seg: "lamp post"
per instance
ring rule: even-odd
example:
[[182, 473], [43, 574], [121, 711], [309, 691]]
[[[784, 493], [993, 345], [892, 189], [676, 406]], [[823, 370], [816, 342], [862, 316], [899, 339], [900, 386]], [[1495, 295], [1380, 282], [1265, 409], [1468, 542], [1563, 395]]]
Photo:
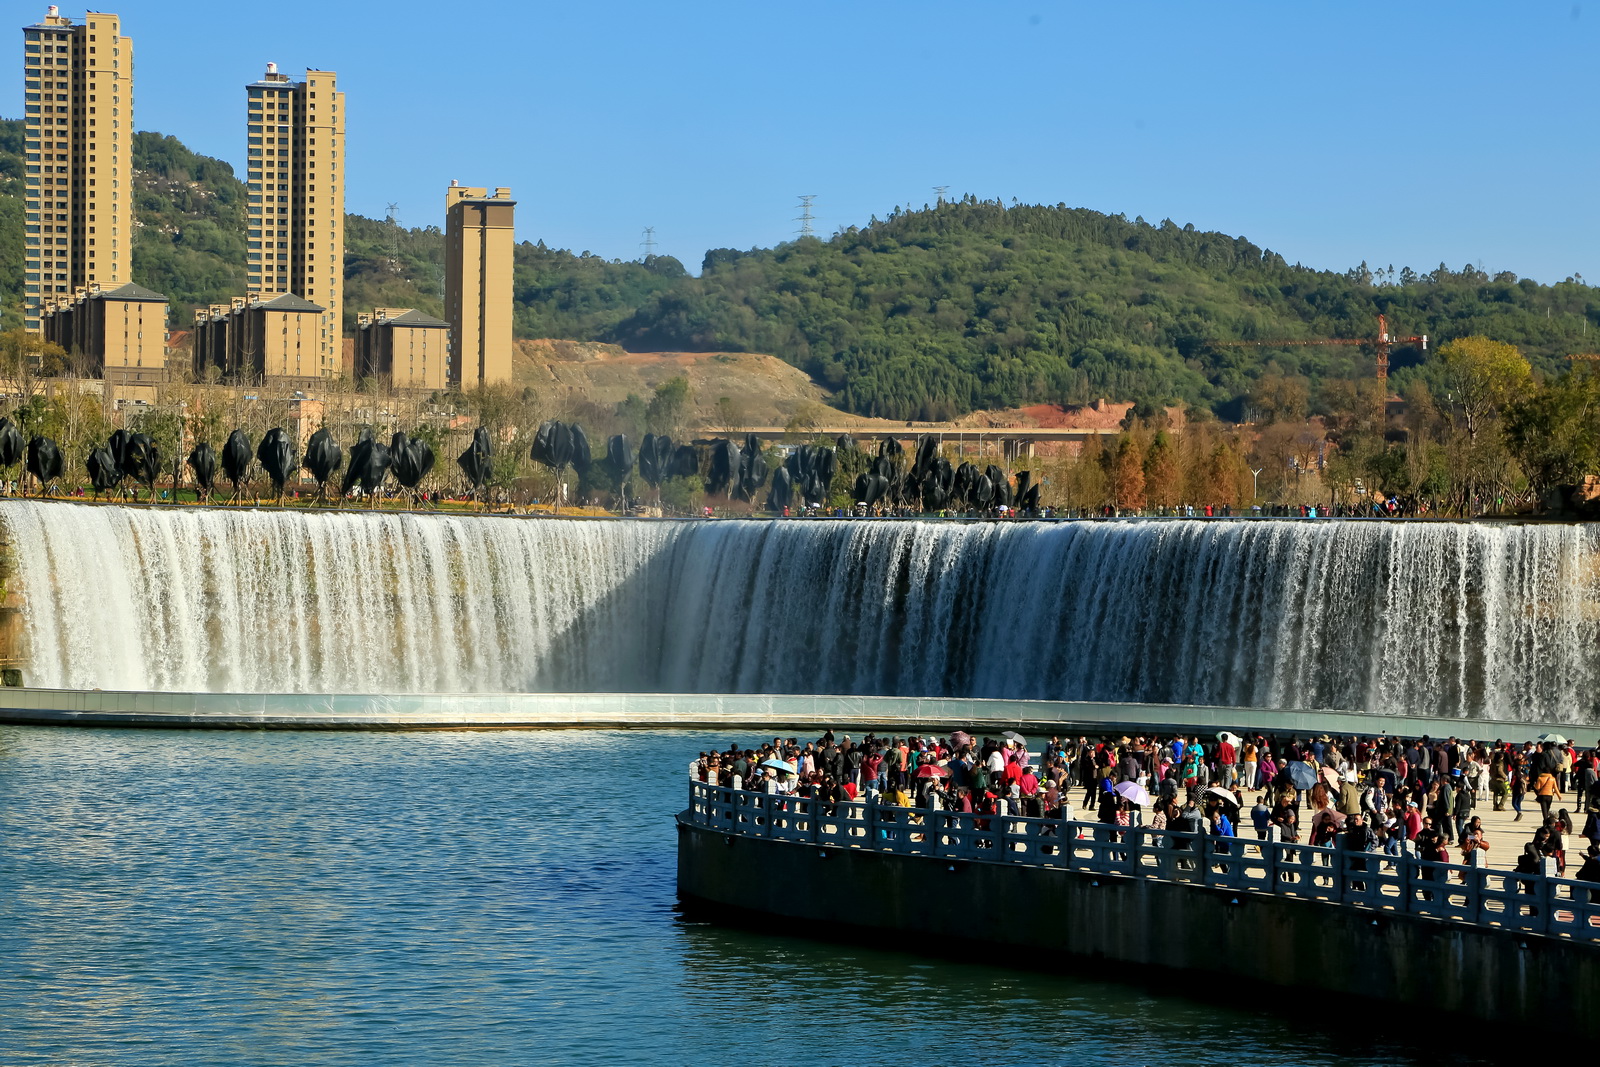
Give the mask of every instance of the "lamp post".
[[1252, 469], [1252, 496], [1253, 502], [1259, 498], [1258, 487], [1258, 477], [1264, 468], [1262, 469]]

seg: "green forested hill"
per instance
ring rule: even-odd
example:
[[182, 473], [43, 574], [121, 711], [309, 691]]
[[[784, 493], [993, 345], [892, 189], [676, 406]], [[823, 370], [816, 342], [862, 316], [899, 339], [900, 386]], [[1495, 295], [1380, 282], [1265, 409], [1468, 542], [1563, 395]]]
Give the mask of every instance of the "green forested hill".
[[[1011, 205], [969, 198], [915, 211], [899, 211], [825, 240], [805, 239], [769, 249], [709, 251], [697, 279], [669, 256], [625, 263], [524, 242], [515, 253], [517, 335], [614, 342], [635, 350], [740, 350], [772, 353], [818, 377], [848, 410], [893, 418], [944, 418], [975, 408], [1111, 398], [1203, 404], [1227, 414], [1267, 368], [1318, 382], [1369, 376], [1372, 355], [1361, 347], [1215, 348], [1207, 342], [1234, 339], [1370, 337], [1381, 311], [1401, 334], [1427, 334], [1439, 341], [1477, 333], [1519, 345], [1538, 369], [1555, 371], [1565, 355], [1600, 345], [1587, 332], [1600, 322], [1597, 292], [1577, 278], [1551, 285], [1475, 269], [1321, 271], [1300, 267], [1239, 237], [1066, 207]], [[177, 326], [188, 322], [189, 307], [242, 292], [244, 280], [244, 189], [226, 163], [191, 153], [174, 138], [140, 132], [134, 144], [139, 233], [134, 250], [134, 279], [170, 296]], [[402, 229], [390, 223], [349, 215], [346, 238], [346, 322], [372, 306], [412, 306], [441, 313], [443, 238], [438, 228]], [[0, 291], [7, 323], [16, 323], [21, 284], [21, 122], [0, 121]], [[1421, 353], [1401, 348], [1394, 353], [1397, 381], [1428, 372]]]

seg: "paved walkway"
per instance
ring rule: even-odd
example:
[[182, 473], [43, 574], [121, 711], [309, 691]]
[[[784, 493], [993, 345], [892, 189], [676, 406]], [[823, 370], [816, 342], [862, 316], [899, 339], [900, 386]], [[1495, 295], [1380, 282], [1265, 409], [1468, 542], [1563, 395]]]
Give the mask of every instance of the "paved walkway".
[[[1492, 799], [1482, 803], [1473, 813], [1481, 816], [1486, 833], [1488, 866], [1494, 869], [1513, 870], [1524, 844], [1532, 840], [1534, 832], [1542, 823], [1541, 810], [1531, 792], [1523, 802], [1523, 817], [1519, 823], [1508, 799], [1506, 811], [1494, 812]], [[1580, 835], [1587, 817], [1569, 792], [1566, 799], [1553, 805], [1552, 812], [1564, 807], [1573, 818], [1575, 833], [1566, 841], [1567, 875], [1572, 877], [1583, 862], [1583, 850], [1588, 844]], [[1253, 804], [1260, 791], [1245, 792], [1247, 808], [1241, 815], [1240, 837], [1254, 838], [1248, 807]], [[1303, 804], [1300, 815], [1302, 841], [1307, 839], [1310, 813], [1308, 804]], [[1451, 862], [1460, 864], [1462, 855], [1458, 847], [1451, 845]]]

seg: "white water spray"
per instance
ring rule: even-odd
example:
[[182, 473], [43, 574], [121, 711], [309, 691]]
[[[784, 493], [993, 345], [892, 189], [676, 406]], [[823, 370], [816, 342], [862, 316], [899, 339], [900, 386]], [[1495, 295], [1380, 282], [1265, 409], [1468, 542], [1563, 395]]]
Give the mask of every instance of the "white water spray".
[[263, 692], [469, 692], [534, 691], [800, 692], [1102, 700], [1370, 710], [1400, 714], [1600, 721], [1600, 529], [1579, 526], [1314, 520], [1003, 523], [810, 521], [604, 521], [102, 507], [11, 500], [0, 506], [25, 600], [30, 684], [52, 687]]

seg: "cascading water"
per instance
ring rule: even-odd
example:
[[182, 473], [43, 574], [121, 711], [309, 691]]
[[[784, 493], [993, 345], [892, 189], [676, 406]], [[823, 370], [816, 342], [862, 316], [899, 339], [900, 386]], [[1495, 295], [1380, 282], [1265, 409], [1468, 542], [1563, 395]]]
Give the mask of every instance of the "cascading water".
[[1, 504], [24, 601], [31, 685], [80, 688], [289, 692], [470, 692], [525, 691], [795, 692], [1034, 698], [1363, 709], [1408, 714], [1600, 722], [1600, 529], [1580, 526], [1317, 521], [998, 523], [821, 521], [599, 522], [502, 518], [130, 508], [16, 501]]

